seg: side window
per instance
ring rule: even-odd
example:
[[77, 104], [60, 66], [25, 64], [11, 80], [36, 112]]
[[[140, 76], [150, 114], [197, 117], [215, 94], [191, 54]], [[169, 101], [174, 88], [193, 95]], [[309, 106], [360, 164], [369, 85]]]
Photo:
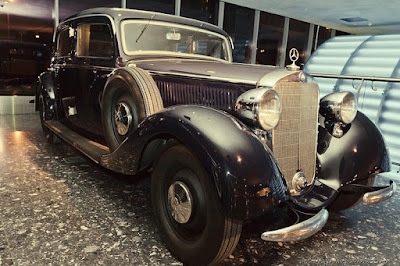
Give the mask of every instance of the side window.
[[111, 32], [109, 26], [105, 24], [86, 24], [78, 26], [78, 34], [77, 51], [77, 55], [84, 57], [86, 56], [107, 58], [112, 57], [113, 53], [113, 40], [111, 36]]
[[57, 51], [59, 56], [70, 56], [74, 46], [74, 37], [72, 36], [70, 36], [70, 29], [66, 29], [62, 31], [61, 31], [58, 38]]

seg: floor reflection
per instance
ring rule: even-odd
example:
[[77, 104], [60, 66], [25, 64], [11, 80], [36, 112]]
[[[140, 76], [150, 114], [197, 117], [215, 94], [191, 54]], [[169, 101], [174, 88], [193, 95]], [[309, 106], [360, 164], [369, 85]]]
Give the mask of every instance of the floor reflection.
[[[116, 174], [102, 168], [85, 157], [68, 144], [51, 145], [47, 143], [41, 131], [40, 121], [37, 114], [32, 115], [0, 116], [0, 265], [82, 264], [87, 265], [170, 265], [180, 265], [166, 248], [154, 221], [151, 203], [149, 177], [133, 180], [126, 176]], [[321, 232], [306, 240], [290, 243], [271, 243], [262, 241], [260, 237], [262, 230], [268, 227], [267, 220], [261, 217], [256, 221], [245, 225], [239, 244], [234, 252], [223, 264], [228, 265], [245, 265], [258, 263], [262, 265], [294, 265], [311, 263], [318, 264], [377, 264], [400, 265], [399, 253], [400, 249], [400, 198], [398, 192], [391, 200], [369, 207], [361, 205], [337, 214], [331, 213], [328, 222]], [[379, 180], [377, 185], [388, 183]]]

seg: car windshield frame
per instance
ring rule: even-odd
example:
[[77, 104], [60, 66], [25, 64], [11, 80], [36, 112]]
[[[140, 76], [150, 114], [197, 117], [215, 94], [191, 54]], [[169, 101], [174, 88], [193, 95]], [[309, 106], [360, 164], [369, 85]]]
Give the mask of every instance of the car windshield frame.
[[[232, 62], [232, 53], [230, 43], [227, 37], [221, 34], [199, 27], [190, 26], [178, 23], [161, 21], [136, 19], [128, 19], [121, 21], [120, 26], [122, 43], [122, 47], [125, 54], [129, 56], [154, 55], [186, 57], [214, 60], [218, 61], [227, 62]], [[147, 30], [153, 25], [171, 27], [177, 28], [178, 29], [189, 30], [193, 32], [192, 37], [199, 33], [211, 35], [221, 39], [222, 51], [221, 51], [226, 59], [211, 56], [185, 52], [180, 52], [157, 50], [129, 50], [128, 45], [126, 39], [126, 26], [133, 23], [143, 25], [144, 31], [140, 29], [136, 37], [139, 43], [141, 38], [145, 35]]]

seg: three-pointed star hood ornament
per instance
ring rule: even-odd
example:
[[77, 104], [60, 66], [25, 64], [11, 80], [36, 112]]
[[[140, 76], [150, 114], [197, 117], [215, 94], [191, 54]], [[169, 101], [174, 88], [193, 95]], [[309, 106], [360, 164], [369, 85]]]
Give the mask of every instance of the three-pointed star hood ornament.
[[288, 70], [290, 70], [295, 71], [300, 69], [300, 66], [297, 66], [295, 62], [299, 59], [299, 52], [296, 48], [292, 48], [289, 52], [289, 57], [292, 62], [292, 64], [286, 66]]

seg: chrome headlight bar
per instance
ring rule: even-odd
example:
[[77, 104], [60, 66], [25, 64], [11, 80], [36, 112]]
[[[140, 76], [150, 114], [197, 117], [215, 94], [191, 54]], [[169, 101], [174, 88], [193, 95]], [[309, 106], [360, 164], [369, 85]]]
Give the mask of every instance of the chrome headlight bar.
[[271, 130], [276, 127], [279, 121], [282, 110], [282, 106], [280, 97], [276, 91], [270, 88], [256, 88], [248, 91], [239, 96], [236, 102], [235, 109], [236, 112], [239, 116], [245, 122], [258, 126], [266, 130]]

